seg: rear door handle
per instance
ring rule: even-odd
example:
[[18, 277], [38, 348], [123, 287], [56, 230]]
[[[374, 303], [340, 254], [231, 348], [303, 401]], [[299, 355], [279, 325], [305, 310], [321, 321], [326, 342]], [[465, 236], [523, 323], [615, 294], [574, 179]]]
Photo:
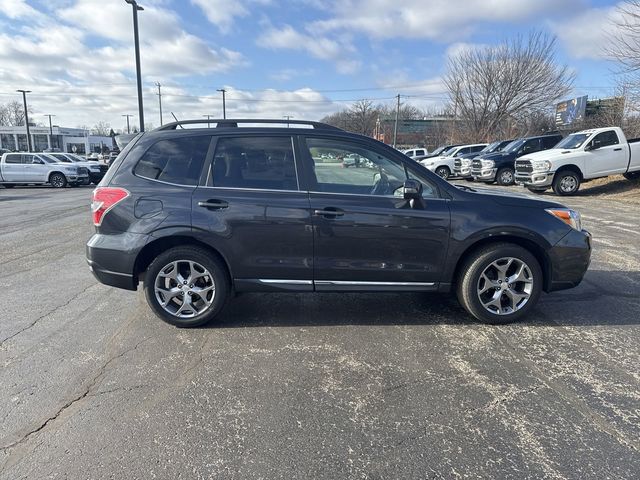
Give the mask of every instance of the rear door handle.
[[198, 202], [198, 206], [209, 209], [210, 210], [219, 210], [228, 208], [229, 205], [228, 202], [222, 200], [212, 199], [210, 200], [204, 201], [200, 201]]
[[323, 209], [315, 209], [313, 213], [315, 217], [316, 216], [322, 216], [326, 218], [334, 218], [338, 216], [342, 216], [344, 215], [344, 211], [338, 208], [332, 207], [327, 207]]

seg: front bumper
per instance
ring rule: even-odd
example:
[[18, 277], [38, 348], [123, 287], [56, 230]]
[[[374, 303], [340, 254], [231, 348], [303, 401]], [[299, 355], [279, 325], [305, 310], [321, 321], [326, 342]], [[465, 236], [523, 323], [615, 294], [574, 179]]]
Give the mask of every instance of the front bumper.
[[489, 169], [484, 169], [478, 170], [476, 169], [472, 170], [472, 176], [474, 180], [479, 181], [488, 181], [490, 182], [495, 180], [497, 172], [497, 168], [491, 168]]
[[553, 247], [548, 252], [551, 272], [550, 281], [547, 287], [548, 292], [572, 288], [580, 284], [590, 264], [592, 248], [592, 238], [590, 233], [585, 230], [580, 231], [572, 230]]
[[537, 172], [523, 173], [516, 171], [515, 178], [516, 184], [522, 185], [533, 188], [542, 187], [546, 188], [552, 185], [554, 176], [554, 172]]
[[98, 172], [94, 172], [90, 171], [89, 174], [89, 178], [90, 182], [95, 183], [99, 183], [105, 175], [107, 173], [102, 171]]
[[67, 175], [67, 179], [69, 183], [80, 184], [87, 182], [88, 184], [89, 179], [88, 175]]
[[96, 279], [104, 284], [128, 290], [137, 290], [138, 279], [134, 272], [136, 260], [143, 247], [148, 243], [149, 235], [126, 233], [108, 235], [96, 233], [88, 241], [86, 247], [86, 256], [89, 267]]

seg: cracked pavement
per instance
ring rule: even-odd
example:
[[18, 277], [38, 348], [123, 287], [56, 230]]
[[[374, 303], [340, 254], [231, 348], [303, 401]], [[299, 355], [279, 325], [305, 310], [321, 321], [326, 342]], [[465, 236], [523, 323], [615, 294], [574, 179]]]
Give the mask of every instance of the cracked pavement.
[[488, 478], [617, 479], [638, 478], [640, 471], [640, 212], [630, 204], [582, 195], [563, 202], [582, 211], [584, 226], [594, 234], [594, 260], [583, 284], [576, 289], [543, 296], [533, 315], [523, 323], [498, 327], [471, 322], [452, 297], [420, 294], [245, 294], [232, 300], [217, 324], [202, 329], [178, 330], [154, 318], [139, 292], [120, 291], [96, 283], [84, 261], [84, 244], [92, 232], [89, 210], [90, 189], [0, 188], [0, 428], [0, 479], [79, 478]]

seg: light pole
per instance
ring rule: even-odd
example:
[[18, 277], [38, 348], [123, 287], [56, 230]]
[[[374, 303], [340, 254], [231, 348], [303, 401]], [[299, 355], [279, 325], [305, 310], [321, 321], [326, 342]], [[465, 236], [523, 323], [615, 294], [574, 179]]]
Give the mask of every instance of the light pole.
[[226, 91], [223, 87], [223, 89], [217, 89], [217, 91], [222, 92], [222, 96], [223, 112], [223, 119], [226, 119], [226, 106], [225, 97]]
[[139, 115], [140, 132], [144, 132], [144, 114], [143, 109], [142, 86], [141, 74], [139, 41], [138, 24], [138, 17], [137, 12], [145, 9], [138, 5], [135, 0], [126, 0], [124, 1], [132, 6], [133, 16], [134, 38], [137, 82]]
[[31, 152], [32, 148], [31, 147], [31, 142], [29, 125], [28, 116], [26, 96], [26, 93], [31, 93], [31, 91], [18, 89], [17, 92], [21, 92], [23, 97], [24, 108], [25, 122], [26, 128], [27, 144], [28, 152]]
[[53, 145], [53, 141], [52, 122], [51, 118], [57, 115], [47, 114], [43, 115], [46, 116], [49, 118], [50, 136], [49, 144], [49, 148], [53, 148], [52, 145]]
[[125, 115], [120, 115], [127, 118], [127, 134], [130, 134], [130, 128], [129, 117], [130, 117], [134, 116], [130, 114], [123, 114]]
[[287, 120], [287, 128], [289, 128], [289, 120], [295, 118], [289, 115], [286, 115], [282, 117]]
[[[202, 116], [207, 118], [207, 120], [210, 120], [211, 116], [212, 115], [204, 115]], [[207, 126], [208, 124], [208, 128], [210, 128], [210, 124], [208, 121]]]
[[157, 96], [158, 94], [159, 103], [159, 107], [160, 123], [161, 127], [163, 124], [163, 120], [162, 105], [162, 101], [161, 84], [157, 81], [156, 84], [158, 91]]

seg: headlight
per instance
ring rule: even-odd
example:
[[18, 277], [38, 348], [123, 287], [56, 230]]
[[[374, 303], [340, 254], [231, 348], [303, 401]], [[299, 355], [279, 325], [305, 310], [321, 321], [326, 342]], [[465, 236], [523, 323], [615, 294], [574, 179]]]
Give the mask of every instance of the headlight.
[[533, 170], [538, 172], [551, 170], [551, 162], [546, 160], [539, 160], [531, 162]]
[[77, 168], [76, 167], [68, 166], [64, 166], [63, 169], [68, 172], [75, 173], [77, 172]]
[[568, 225], [577, 230], [580, 231], [582, 230], [581, 222], [581, 218], [580, 214], [576, 211], [566, 208], [560, 208], [556, 209], [546, 209], [545, 211], [550, 214], [554, 216]]
[[491, 160], [482, 160], [481, 163], [482, 167], [485, 168], [493, 168], [495, 165], [495, 161]]

